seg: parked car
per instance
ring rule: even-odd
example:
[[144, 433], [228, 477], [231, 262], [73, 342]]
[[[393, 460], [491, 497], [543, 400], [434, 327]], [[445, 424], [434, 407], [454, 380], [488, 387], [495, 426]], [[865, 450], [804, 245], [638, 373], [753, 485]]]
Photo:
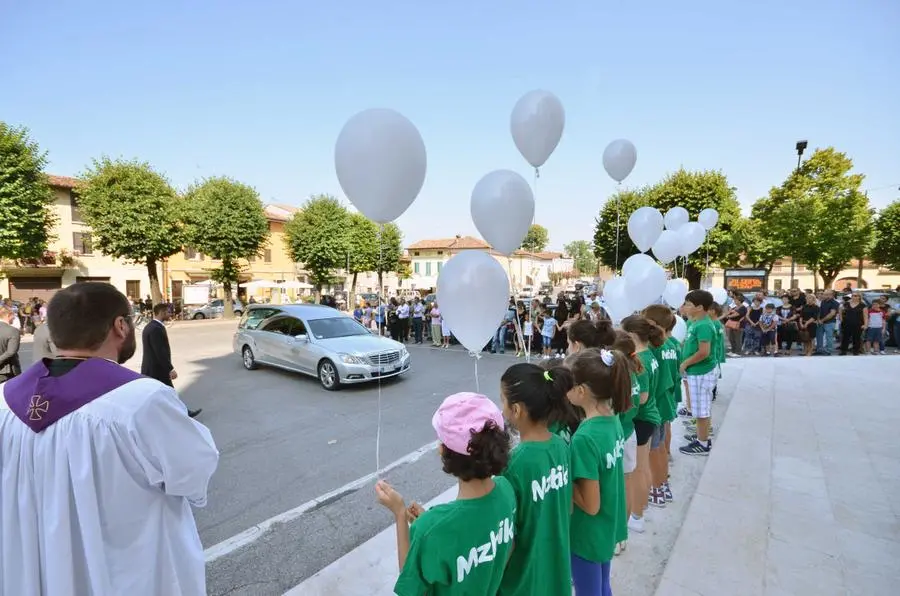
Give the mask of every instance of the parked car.
[[[224, 300], [220, 299], [211, 300], [208, 304], [198, 307], [186, 307], [184, 311], [185, 313], [185, 318], [194, 319], [201, 319], [214, 318], [223, 314], [224, 310]], [[241, 316], [243, 312], [244, 308], [242, 303], [238, 301], [233, 301], [233, 308], [235, 316]]]
[[373, 333], [350, 317], [330, 306], [311, 305], [249, 305], [239, 323], [233, 342], [233, 350], [241, 356], [245, 369], [252, 370], [262, 364], [317, 377], [325, 390], [337, 390], [341, 385], [360, 383], [402, 375], [410, 370], [410, 354], [403, 344]]

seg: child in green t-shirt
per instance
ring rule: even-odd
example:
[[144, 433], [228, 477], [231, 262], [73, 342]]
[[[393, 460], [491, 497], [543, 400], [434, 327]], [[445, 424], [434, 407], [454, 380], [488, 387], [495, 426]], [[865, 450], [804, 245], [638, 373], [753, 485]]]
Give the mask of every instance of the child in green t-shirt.
[[672, 310], [667, 305], [653, 305], [646, 308], [641, 314], [662, 330], [665, 337], [663, 345], [654, 352], [660, 364], [660, 385], [666, 388], [658, 403], [660, 415], [664, 430], [664, 440], [658, 449], [652, 449], [650, 455], [652, 482], [650, 493], [650, 504], [657, 507], [665, 507], [666, 503], [673, 501], [673, 495], [668, 481], [669, 475], [669, 460], [671, 437], [671, 422], [677, 418], [677, 405], [680, 391], [681, 375], [679, 371], [680, 359], [678, 342], [670, 335], [675, 326], [676, 318]]
[[663, 345], [665, 339], [662, 331], [650, 321], [641, 315], [632, 315], [622, 320], [621, 327], [633, 337], [637, 354], [643, 364], [644, 372], [638, 375], [642, 395], [647, 392], [647, 398], [641, 397], [641, 404], [634, 421], [637, 443], [637, 467], [635, 471], [637, 484], [634, 500], [631, 504], [632, 513], [628, 523], [630, 530], [639, 533], [644, 531], [644, 514], [653, 484], [650, 460], [650, 451], [659, 449], [663, 442], [664, 434], [660, 412], [660, 406], [665, 397], [661, 395], [659, 389], [662, 379], [660, 373], [660, 364], [653, 351]]
[[717, 400], [717, 387], [718, 379], [722, 379], [722, 365], [727, 361], [726, 350], [727, 335], [723, 322], [722, 324], [723, 309], [721, 305], [714, 302], [710, 309], [710, 318], [714, 323], [717, 334], [714, 344], [714, 351], [716, 356], [718, 377], [716, 385], [713, 389], [712, 397], [712, 401]]
[[563, 594], [571, 590], [570, 525], [572, 502], [572, 484], [570, 480], [570, 457], [567, 442], [549, 430], [548, 421], [552, 418], [559, 420], [567, 419], [573, 409], [566, 396], [574, 385], [572, 373], [564, 366], [556, 366], [549, 370], [532, 363], [518, 363], [509, 367], [501, 377], [501, 399], [504, 417], [519, 432], [520, 442], [513, 450], [503, 475], [510, 483], [515, 493], [517, 508], [515, 527], [515, 545], [502, 580], [498, 594], [504, 596], [530, 596], [538, 585], [546, 594]]
[[624, 522], [626, 509], [623, 464], [624, 435], [618, 414], [631, 409], [631, 380], [625, 353], [591, 348], [568, 357], [566, 362], [572, 373], [575, 385], [568, 395], [570, 402], [585, 411], [585, 418], [571, 440], [571, 471], [574, 505], [571, 522], [571, 566], [576, 595], [592, 595], [611, 594], [610, 570], [619, 534], [618, 525]]
[[692, 321], [684, 341], [680, 370], [687, 380], [692, 412], [697, 420], [697, 439], [680, 448], [681, 452], [690, 455], [708, 455], [711, 448], [710, 434], [712, 393], [718, 379], [717, 360], [714, 350], [717, 333], [715, 326], [708, 313], [713, 303], [712, 293], [704, 290], [693, 290], [687, 294], [682, 310]]
[[505, 469], [509, 459], [509, 436], [504, 426], [503, 415], [496, 405], [483, 395], [465, 392], [452, 395], [445, 399], [431, 420], [440, 442], [439, 449], [444, 471], [458, 478], [459, 490], [456, 500], [424, 511], [416, 502], [407, 507], [402, 497], [385, 481], [379, 481], [375, 488], [377, 500], [395, 515], [400, 575], [393, 590], [400, 596], [483, 594], [497, 594], [515, 536], [516, 498], [509, 481], [498, 475]]

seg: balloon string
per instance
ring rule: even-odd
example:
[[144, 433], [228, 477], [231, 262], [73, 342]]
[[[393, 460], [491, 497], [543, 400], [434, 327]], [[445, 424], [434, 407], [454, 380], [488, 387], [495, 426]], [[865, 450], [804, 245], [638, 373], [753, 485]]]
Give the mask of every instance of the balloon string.
[[619, 181], [616, 187], [616, 227], [615, 250], [615, 265], [614, 274], [618, 273], [619, 267], [620, 221], [620, 198], [619, 194], [621, 191], [621, 183]]
[[[533, 189], [535, 200], [535, 210], [534, 212], [532, 226], [536, 223], [537, 190], [538, 182], [539, 176], [540, 178], [539, 168], [535, 167], [533, 182]], [[527, 349], [525, 354], [526, 362], [530, 362], [531, 359], [532, 335], [528, 335]], [[532, 325], [534, 320], [534, 313], [533, 309], [534, 303], [534, 296], [530, 298], [528, 309], [529, 317]], [[533, 252], [529, 249], [529, 269], [527, 273], [531, 274], [534, 268], [533, 263]], [[535, 285], [533, 278], [531, 285], [533, 294]]]
[[[382, 378], [380, 371], [377, 382], [377, 417], [376, 440], [375, 452], [376, 466], [376, 477], [380, 478], [381, 467], [380, 464], [380, 448], [382, 424]], [[384, 261], [384, 224], [379, 224], [379, 255], [378, 272], [383, 274], [382, 270]], [[384, 305], [383, 288], [381, 281], [381, 274], [378, 280], [379, 285], [378, 292], [379, 302], [377, 307], [382, 316], [383, 326], [387, 328], [387, 309], [381, 310]], [[376, 316], [376, 327], [380, 338], [381, 336], [381, 327], [378, 325]]]
[[480, 393], [479, 377], [478, 368], [478, 361], [480, 358], [480, 354], [476, 354], [475, 352], [470, 352], [471, 356], [473, 356], [474, 360], [475, 385], [476, 392]]

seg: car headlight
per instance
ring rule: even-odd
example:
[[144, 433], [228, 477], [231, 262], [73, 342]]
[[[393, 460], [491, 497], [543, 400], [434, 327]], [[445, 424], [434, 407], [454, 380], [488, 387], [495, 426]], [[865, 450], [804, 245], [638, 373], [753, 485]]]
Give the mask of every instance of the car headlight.
[[366, 361], [361, 357], [350, 354], [338, 354], [343, 362], [349, 364], [366, 364]]
[[401, 359], [402, 359], [408, 356], [408, 351], [406, 347], [402, 346], [399, 351]]

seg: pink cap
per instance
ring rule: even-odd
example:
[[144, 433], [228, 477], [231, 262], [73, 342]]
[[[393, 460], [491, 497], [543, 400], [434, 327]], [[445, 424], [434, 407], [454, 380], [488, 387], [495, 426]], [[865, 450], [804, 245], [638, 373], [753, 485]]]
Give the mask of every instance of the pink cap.
[[493, 421], [499, 429], [504, 429], [504, 423], [501, 411], [492, 401], [483, 395], [470, 392], [460, 392], [446, 398], [435, 413], [432, 420], [432, 424], [441, 443], [453, 452], [468, 456], [468, 447], [473, 432], [481, 432], [488, 421]]

